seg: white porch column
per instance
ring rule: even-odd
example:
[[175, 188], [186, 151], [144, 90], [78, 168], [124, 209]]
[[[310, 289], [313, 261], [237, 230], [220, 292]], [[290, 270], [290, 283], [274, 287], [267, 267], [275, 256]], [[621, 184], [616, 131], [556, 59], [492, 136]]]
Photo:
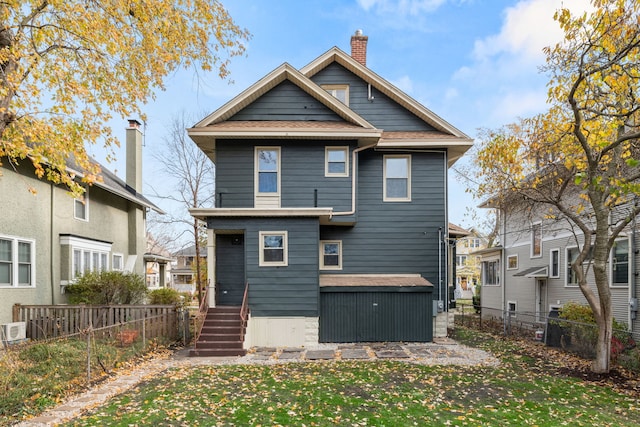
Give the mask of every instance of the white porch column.
[[209, 307], [215, 307], [216, 283], [216, 272], [215, 268], [216, 264], [216, 237], [215, 230], [207, 228], [207, 263], [208, 279], [208, 283]]

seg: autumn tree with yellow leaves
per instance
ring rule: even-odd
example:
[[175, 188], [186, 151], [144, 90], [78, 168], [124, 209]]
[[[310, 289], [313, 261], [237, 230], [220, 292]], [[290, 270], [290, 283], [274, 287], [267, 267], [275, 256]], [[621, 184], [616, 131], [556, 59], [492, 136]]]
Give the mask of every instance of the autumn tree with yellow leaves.
[[[563, 41], [545, 49], [546, 63], [544, 69], [549, 75], [548, 112], [498, 129], [484, 131], [477, 158], [480, 174], [479, 194], [501, 209], [522, 209], [543, 214], [547, 221], [555, 219], [569, 222], [581, 252], [571, 265], [580, 289], [594, 312], [599, 331], [593, 372], [609, 372], [613, 317], [609, 275], [606, 271], [610, 253], [617, 237], [631, 225], [640, 212], [640, 112], [640, 2], [633, 0], [593, 0], [594, 10], [589, 14], [574, 15], [567, 9], [557, 10], [555, 18], [565, 33]], [[595, 288], [586, 280], [589, 267], [593, 269]]]
[[98, 165], [89, 161], [84, 145], [101, 143], [109, 149], [118, 143], [107, 124], [114, 114], [123, 118], [134, 116], [145, 118], [141, 107], [162, 88], [165, 77], [181, 68], [197, 67], [202, 70], [216, 72], [219, 77], [227, 78], [229, 58], [244, 53], [248, 32], [236, 25], [222, 4], [215, 0], [3, 0], [0, 4], [0, 161], [12, 164], [27, 160], [33, 164], [37, 176], [69, 187], [76, 195], [83, 191], [73, 172], [66, 169], [68, 157], [72, 156], [83, 171], [83, 180], [90, 182], [98, 178]]

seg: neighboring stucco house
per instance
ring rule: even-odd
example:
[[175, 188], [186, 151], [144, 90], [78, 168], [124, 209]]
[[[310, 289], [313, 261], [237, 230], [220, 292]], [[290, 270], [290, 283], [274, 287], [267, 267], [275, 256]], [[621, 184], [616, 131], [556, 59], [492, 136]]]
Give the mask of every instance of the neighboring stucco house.
[[216, 208], [191, 210], [192, 215], [208, 223], [208, 275], [218, 297], [209, 301], [211, 305], [241, 305], [246, 282], [251, 313], [244, 346], [269, 345], [298, 346], [329, 342], [375, 341], [430, 341], [435, 336], [447, 335], [447, 170], [473, 145], [470, 138], [365, 66], [367, 37], [358, 32], [351, 38], [351, 56], [335, 46], [299, 70], [286, 62], [188, 130], [190, 137], [216, 164]]
[[[84, 272], [102, 269], [132, 271], [144, 276], [145, 271], [143, 257], [146, 248], [145, 231], [145, 217], [148, 209], [160, 210], [142, 195], [142, 134], [137, 121], [131, 120], [126, 133], [127, 154], [126, 183], [104, 167], [101, 173], [102, 181], [89, 186], [83, 200], [73, 199], [65, 188], [37, 178], [29, 161], [25, 160], [14, 168], [4, 161], [0, 178], [0, 192], [7, 201], [0, 223], [0, 324], [11, 322], [13, 304], [55, 304], [66, 303], [65, 286]], [[79, 169], [71, 162], [68, 166], [75, 171]], [[35, 194], [28, 192], [33, 187]]]
[[[483, 317], [503, 318], [507, 312], [519, 322], [533, 325], [544, 324], [551, 310], [561, 309], [564, 304], [571, 301], [587, 305], [586, 300], [579, 288], [570, 264], [578, 255], [578, 244], [583, 245], [584, 237], [559, 216], [550, 216], [548, 207], [539, 206], [539, 209], [501, 209], [500, 247], [485, 249], [475, 253], [482, 256], [482, 289], [481, 300]], [[629, 227], [620, 234], [611, 252], [608, 265], [614, 317], [619, 321], [629, 325], [636, 338], [640, 338], [640, 322], [637, 317], [637, 300], [639, 296], [637, 288], [639, 258], [637, 248], [639, 243], [637, 229]], [[589, 268], [587, 277], [595, 291], [593, 270]], [[624, 214], [625, 210], [623, 205], [620, 211]], [[612, 223], [616, 222], [612, 215]]]

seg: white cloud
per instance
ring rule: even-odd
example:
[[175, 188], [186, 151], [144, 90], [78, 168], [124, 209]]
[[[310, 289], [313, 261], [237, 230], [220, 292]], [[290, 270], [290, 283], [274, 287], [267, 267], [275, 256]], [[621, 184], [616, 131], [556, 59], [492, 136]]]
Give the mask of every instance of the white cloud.
[[524, 0], [511, 7], [505, 8], [503, 25], [499, 33], [476, 41], [474, 51], [474, 56], [477, 60], [482, 61], [501, 54], [512, 55], [522, 60], [540, 63], [544, 59], [542, 49], [547, 46], [557, 43], [562, 39], [562, 32], [558, 24], [553, 18], [555, 11], [564, 6], [575, 13], [590, 9], [590, 0]]
[[404, 92], [408, 94], [410, 94], [413, 90], [413, 83], [410, 77], [406, 75], [394, 80], [389, 81], [395, 86]]

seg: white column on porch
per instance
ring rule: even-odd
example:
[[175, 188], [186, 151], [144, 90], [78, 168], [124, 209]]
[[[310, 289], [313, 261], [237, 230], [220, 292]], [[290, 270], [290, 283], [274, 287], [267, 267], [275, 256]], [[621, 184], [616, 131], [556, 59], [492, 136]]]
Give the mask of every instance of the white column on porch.
[[215, 307], [216, 283], [216, 238], [215, 229], [207, 229], [207, 263], [208, 279], [208, 283], [209, 307]]

